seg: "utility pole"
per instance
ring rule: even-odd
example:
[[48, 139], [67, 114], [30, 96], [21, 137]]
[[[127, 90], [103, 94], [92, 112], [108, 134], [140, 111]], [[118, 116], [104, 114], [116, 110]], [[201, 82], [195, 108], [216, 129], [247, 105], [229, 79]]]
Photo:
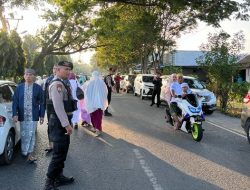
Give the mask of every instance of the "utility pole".
[[17, 30], [19, 23], [20, 20], [23, 20], [23, 16], [20, 17], [22, 18], [5, 18], [8, 20], [17, 20], [17, 24], [15, 28], [15, 30]]

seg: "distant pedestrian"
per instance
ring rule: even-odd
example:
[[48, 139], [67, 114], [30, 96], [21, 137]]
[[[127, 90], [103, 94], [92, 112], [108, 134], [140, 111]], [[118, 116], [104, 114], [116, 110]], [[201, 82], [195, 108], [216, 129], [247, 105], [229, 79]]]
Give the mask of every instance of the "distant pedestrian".
[[96, 135], [98, 136], [101, 134], [102, 130], [102, 121], [103, 111], [107, 108], [108, 104], [107, 98], [108, 90], [105, 84], [101, 78], [100, 79], [99, 72], [95, 71], [92, 73], [92, 77], [88, 83], [85, 92], [85, 107], [87, 111], [90, 115], [92, 124], [96, 131]]
[[77, 79], [75, 74], [72, 72], [71, 72], [68, 79], [69, 79], [70, 84], [71, 88], [71, 92], [73, 99], [78, 100], [77, 104], [77, 110], [73, 112], [73, 116], [71, 121], [73, 125], [73, 126], [76, 130], [78, 127], [78, 122], [80, 122], [80, 114], [81, 112], [80, 107], [80, 103], [76, 95], [77, 87], [80, 87], [80, 85]]
[[115, 77], [114, 78], [116, 90], [117, 93], [119, 93], [120, 87], [120, 82], [122, 79], [120, 75], [120, 73], [117, 73]]
[[25, 69], [24, 78], [25, 82], [18, 85], [15, 91], [13, 98], [13, 103], [12, 107], [13, 113], [13, 119], [15, 122], [20, 121], [21, 139], [21, 145], [22, 155], [27, 156], [27, 160], [30, 164], [37, 160], [32, 155], [36, 140], [35, 131], [36, 133], [37, 123], [40, 118], [40, 124], [43, 124], [44, 120], [44, 116], [45, 112], [43, 100], [43, 91], [40, 85], [34, 83], [34, 75], [35, 73], [33, 69]]
[[161, 92], [162, 80], [160, 77], [160, 73], [158, 72], [156, 72], [156, 75], [153, 80], [154, 87], [152, 97], [152, 101], [151, 105], [152, 107], [155, 103], [155, 96], [157, 96], [157, 107], [161, 106], [160, 105], [160, 96]]
[[[80, 101], [81, 116], [82, 122], [82, 126], [86, 127], [90, 127], [91, 125], [91, 118], [89, 113], [87, 112], [85, 104], [85, 100], [83, 99], [81, 100]], [[84, 92], [85, 92], [88, 82], [85, 82], [81, 87]]]
[[[107, 87], [108, 91], [107, 100], [108, 98], [108, 105], [109, 106], [111, 101], [112, 89], [113, 85], [114, 87], [114, 82], [112, 77], [113, 73], [113, 69], [111, 68], [109, 68], [109, 74], [104, 77], [104, 81]], [[104, 115], [107, 116], [111, 116], [113, 115], [109, 112], [107, 107], [105, 111], [104, 110]]]

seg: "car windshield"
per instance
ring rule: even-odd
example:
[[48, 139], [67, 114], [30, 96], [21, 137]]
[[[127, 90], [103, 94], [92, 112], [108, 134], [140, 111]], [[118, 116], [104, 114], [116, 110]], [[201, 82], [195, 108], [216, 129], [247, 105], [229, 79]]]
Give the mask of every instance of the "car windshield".
[[155, 77], [152, 76], [143, 76], [142, 79], [143, 82], [153, 82], [153, 78]]
[[199, 80], [195, 79], [190, 79], [184, 78], [184, 82], [188, 84], [190, 88], [197, 89], [205, 89], [205, 88]]

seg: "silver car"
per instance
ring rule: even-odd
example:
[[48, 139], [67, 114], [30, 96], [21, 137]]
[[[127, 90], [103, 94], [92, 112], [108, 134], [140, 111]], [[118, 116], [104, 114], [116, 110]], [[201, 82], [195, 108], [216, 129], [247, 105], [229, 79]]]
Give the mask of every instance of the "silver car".
[[13, 82], [0, 80], [0, 164], [9, 164], [13, 161], [14, 148], [20, 139], [20, 124], [19, 122], [15, 123], [13, 122], [12, 117], [12, 97], [16, 88], [16, 84]]

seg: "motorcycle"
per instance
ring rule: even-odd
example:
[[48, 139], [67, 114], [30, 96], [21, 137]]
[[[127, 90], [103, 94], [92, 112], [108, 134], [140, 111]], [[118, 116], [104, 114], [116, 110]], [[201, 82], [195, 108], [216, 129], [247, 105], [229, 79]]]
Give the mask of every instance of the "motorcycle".
[[180, 130], [187, 133], [191, 133], [193, 140], [197, 141], [198, 142], [202, 140], [203, 134], [202, 121], [206, 121], [205, 120], [202, 110], [202, 100], [197, 97], [197, 95], [193, 94], [187, 94], [183, 99], [180, 95], [176, 100], [179, 109], [178, 118], [181, 123], [181, 127]]

